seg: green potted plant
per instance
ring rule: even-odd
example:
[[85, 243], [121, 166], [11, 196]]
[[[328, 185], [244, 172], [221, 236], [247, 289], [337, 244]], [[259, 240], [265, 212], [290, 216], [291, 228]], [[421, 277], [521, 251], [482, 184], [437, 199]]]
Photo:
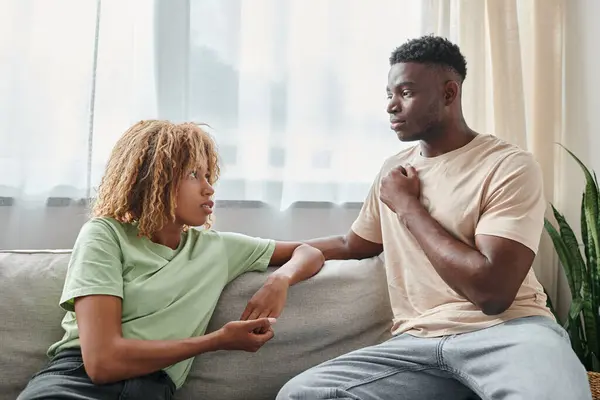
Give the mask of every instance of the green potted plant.
[[600, 379], [600, 375], [595, 373], [600, 372], [600, 190], [595, 172], [591, 172], [572, 152], [561, 145], [581, 167], [586, 179], [585, 189], [582, 196], [581, 209], [581, 244], [564, 216], [552, 205], [553, 213], [557, 223], [558, 229], [546, 218], [545, 223], [545, 229], [551, 238], [565, 273], [572, 295], [572, 299], [569, 311], [564, 322], [557, 318], [569, 334], [573, 349], [585, 367], [590, 373], [590, 382], [594, 385], [596, 380]]

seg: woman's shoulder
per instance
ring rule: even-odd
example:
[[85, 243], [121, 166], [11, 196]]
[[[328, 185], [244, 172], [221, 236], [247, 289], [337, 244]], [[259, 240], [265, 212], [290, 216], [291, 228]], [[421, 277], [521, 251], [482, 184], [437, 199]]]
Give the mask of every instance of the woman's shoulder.
[[193, 228], [189, 230], [191, 236], [188, 238], [196, 242], [201, 242], [205, 245], [217, 243], [226, 248], [230, 251], [248, 248], [256, 248], [257, 246], [268, 245], [274, 240], [269, 239], [265, 239], [248, 235], [243, 233], [227, 231], [219, 231], [211, 229], [199, 229]]
[[120, 222], [113, 218], [109, 217], [92, 217], [84, 223], [82, 227], [82, 231], [98, 232], [117, 231], [124, 231], [127, 229], [126, 224]]
[[123, 223], [111, 217], [93, 217], [85, 222], [80, 231], [79, 235], [79, 239], [97, 238], [102, 237], [107, 239], [111, 239], [115, 241], [120, 241], [127, 237], [131, 234], [131, 230], [135, 228], [129, 223]]
[[187, 232], [188, 236], [188, 240], [194, 243], [199, 243], [201, 242], [203, 246], [214, 245], [228, 245], [231, 241], [235, 241], [236, 237], [244, 237], [245, 235], [229, 232], [218, 231], [211, 228], [198, 228], [192, 227]]
[[200, 240], [207, 240], [211, 241], [217, 240], [221, 240], [222, 238], [219, 232], [209, 228], [190, 227], [187, 232], [189, 240], [197, 241]]
[[239, 238], [247, 238], [251, 237], [241, 233], [225, 231], [218, 231], [211, 228], [197, 228], [193, 227], [188, 230], [188, 232], [191, 236], [198, 239], [209, 240], [226, 241], [232, 238], [234, 239]]

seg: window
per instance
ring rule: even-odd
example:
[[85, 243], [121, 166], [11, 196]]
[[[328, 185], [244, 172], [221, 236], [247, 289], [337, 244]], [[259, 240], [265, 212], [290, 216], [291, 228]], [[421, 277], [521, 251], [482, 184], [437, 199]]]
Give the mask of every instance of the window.
[[0, 197], [16, 198], [15, 205], [25, 201], [46, 201], [47, 197], [81, 198], [94, 193], [112, 146], [125, 129], [141, 118], [165, 118], [177, 121], [190, 120], [209, 123], [220, 146], [224, 173], [217, 189], [217, 200], [263, 201], [283, 209], [296, 201], [361, 202], [384, 159], [407, 145], [398, 142], [387, 121], [385, 88], [389, 53], [407, 39], [421, 33], [420, 3], [408, 0], [370, 2], [331, 0], [194, 0], [167, 4], [162, 2], [102, 0], [99, 15], [95, 2], [56, 0], [51, 3], [29, 0], [18, 0], [0, 4], [0, 53], [4, 56], [0, 68], [3, 79], [0, 100]]

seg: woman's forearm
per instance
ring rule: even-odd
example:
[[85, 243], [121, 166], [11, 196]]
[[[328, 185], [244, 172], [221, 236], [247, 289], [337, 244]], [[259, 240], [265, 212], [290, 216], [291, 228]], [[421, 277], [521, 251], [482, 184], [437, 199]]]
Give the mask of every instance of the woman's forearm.
[[284, 279], [290, 286], [307, 279], [319, 272], [323, 265], [325, 260], [322, 252], [314, 247], [304, 244], [297, 247], [294, 251], [290, 260], [271, 274], [268, 280]]
[[203, 353], [219, 350], [221, 346], [221, 333], [218, 331], [202, 336], [179, 340], [143, 340], [116, 338], [102, 351], [90, 360], [86, 359], [86, 355], [84, 352], [84, 362], [86, 371], [94, 383], [103, 384], [115, 382], [141, 376], [152, 373], [187, 359]]

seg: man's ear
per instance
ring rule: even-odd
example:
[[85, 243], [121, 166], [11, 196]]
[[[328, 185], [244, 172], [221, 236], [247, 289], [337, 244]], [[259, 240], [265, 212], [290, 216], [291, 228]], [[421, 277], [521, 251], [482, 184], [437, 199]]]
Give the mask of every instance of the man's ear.
[[450, 80], [445, 83], [444, 88], [444, 97], [445, 105], [448, 106], [452, 104], [456, 99], [458, 96], [460, 88], [460, 86], [457, 82], [453, 80]]

